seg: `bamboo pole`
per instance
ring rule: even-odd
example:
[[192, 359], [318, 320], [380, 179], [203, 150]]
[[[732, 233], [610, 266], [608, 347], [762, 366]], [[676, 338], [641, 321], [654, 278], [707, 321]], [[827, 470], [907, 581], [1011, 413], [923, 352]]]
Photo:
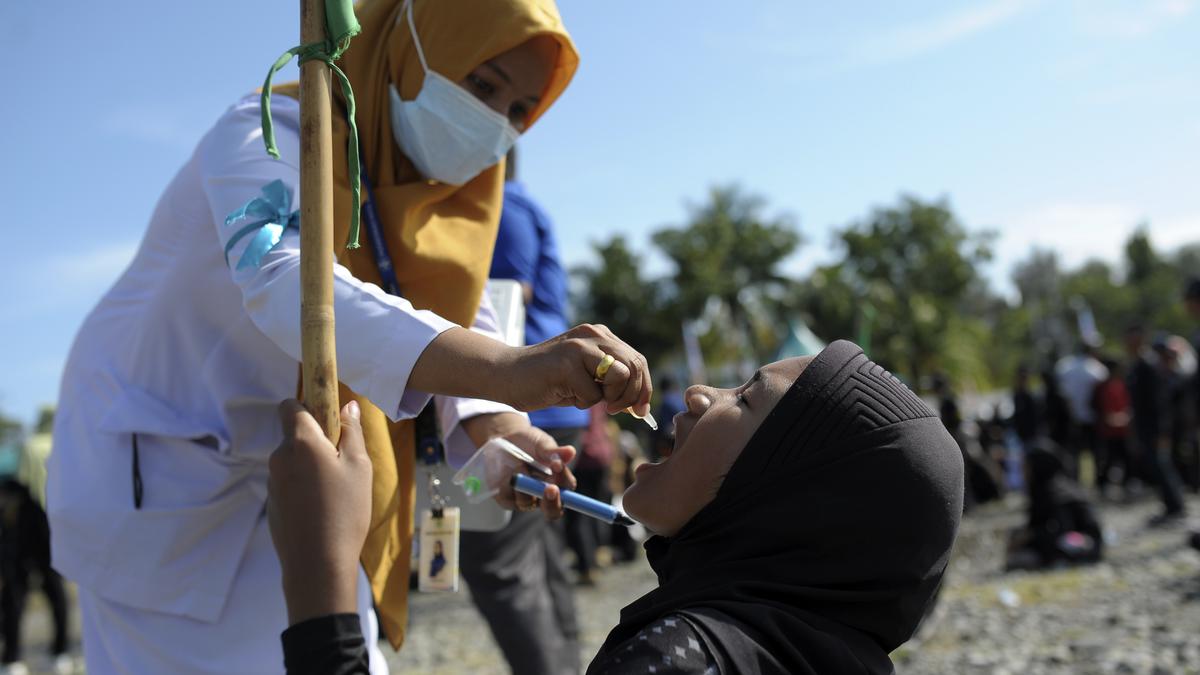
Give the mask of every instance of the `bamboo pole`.
[[[301, 117], [300, 140], [301, 243], [300, 260], [301, 285], [302, 386], [305, 405], [321, 425], [329, 439], [336, 444], [340, 432], [333, 304], [333, 194], [330, 83], [331, 75], [327, 65], [317, 59], [300, 64], [300, 95]], [[324, 0], [301, 0], [301, 45], [325, 40], [325, 19]]]

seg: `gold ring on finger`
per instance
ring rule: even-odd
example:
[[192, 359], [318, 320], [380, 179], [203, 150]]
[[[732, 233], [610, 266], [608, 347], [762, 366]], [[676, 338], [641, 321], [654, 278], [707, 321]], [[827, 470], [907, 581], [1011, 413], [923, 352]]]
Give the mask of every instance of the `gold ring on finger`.
[[594, 379], [597, 383], [601, 383], [610, 368], [615, 362], [615, 358], [610, 354], [605, 354], [595, 370]]

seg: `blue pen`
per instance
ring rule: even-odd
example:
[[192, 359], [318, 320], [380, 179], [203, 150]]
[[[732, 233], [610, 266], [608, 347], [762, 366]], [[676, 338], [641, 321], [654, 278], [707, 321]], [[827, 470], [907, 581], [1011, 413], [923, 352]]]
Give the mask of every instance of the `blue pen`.
[[[560, 492], [564, 507], [608, 523], [629, 526], [634, 525], [634, 521], [613, 506], [591, 498], [570, 490], [561, 489]], [[525, 474], [514, 474], [511, 480], [511, 485], [515, 491], [541, 498], [544, 494], [545, 488], [548, 484]]]

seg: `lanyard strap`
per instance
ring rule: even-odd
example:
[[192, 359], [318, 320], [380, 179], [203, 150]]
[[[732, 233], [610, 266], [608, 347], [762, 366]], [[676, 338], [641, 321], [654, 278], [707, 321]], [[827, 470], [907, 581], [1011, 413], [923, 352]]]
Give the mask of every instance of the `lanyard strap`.
[[388, 251], [382, 228], [381, 221], [373, 194], [373, 188], [366, 169], [363, 163], [361, 170], [362, 182], [368, 198], [361, 205], [361, 219], [364, 224], [384, 290], [390, 294], [399, 297], [403, 297], [398, 284], [392, 259]]
[[[367, 198], [361, 205], [361, 218], [373, 253], [383, 289], [391, 295], [402, 297], [392, 261], [383, 232], [381, 221], [373, 194], [373, 188], [364, 163], [361, 169], [362, 183], [365, 188]], [[435, 407], [431, 400], [416, 418], [415, 423], [416, 452], [418, 462], [430, 468], [444, 460], [444, 451], [440, 438]]]

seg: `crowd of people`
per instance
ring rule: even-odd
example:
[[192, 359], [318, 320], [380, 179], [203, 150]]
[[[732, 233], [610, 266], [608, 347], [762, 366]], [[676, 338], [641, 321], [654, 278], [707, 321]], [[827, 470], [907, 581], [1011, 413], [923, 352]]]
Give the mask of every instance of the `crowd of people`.
[[[649, 414], [655, 384], [644, 356], [602, 325], [571, 326], [566, 310], [566, 281], [550, 221], [517, 179], [514, 144], [564, 93], [580, 58], [552, 0], [440, 3], [423, 0], [366, 0], [354, 8], [361, 31], [338, 63], [355, 95], [333, 94], [335, 240], [352, 242], [361, 217], [364, 241], [337, 250], [333, 295], [342, 418], [337, 446], [295, 397], [301, 351], [299, 156], [304, 137], [296, 82], [245, 95], [219, 118], [165, 189], [134, 259], [83, 322], [66, 362], [45, 473], [0, 487], [5, 671], [19, 672], [19, 619], [31, 578], [40, 578], [56, 615], [55, 656], [67, 649], [63, 574], [76, 588], [88, 671], [92, 673], [387, 673], [380, 638], [398, 647], [405, 638], [415, 524], [457, 519], [456, 507], [433, 501], [435, 465], [458, 467], [500, 438], [530, 458], [504, 475], [494, 501], [514, 514], [498, 529], [453, 527], [424, 548], [429, 576], [462, 575], [514, 673], [578, 673], [582, 668], [572, 583], [590, 584], [607, 558], [641, 560], [629, 531], [564, 511], [563, 490], [573, 488], [621, 506], [649, 535], [644, 547], [659, 586], [625, 608], [587, 673], [893, 673], [889, 654], [910, 638], [937, 595], [965, 507], [1022, 484], [1030, 491], [1030, 527], [1020, 545], [1041, 559], [1095, 560], [1103, 556], [1103, 532], [1078, 482], [1082, 457], [1092, 455], [1099, 488], [1155, 486], [1165, 506], [1159, 523], [1182, 518], [1181, 480], [1200, 488], [1194, 354], [1177, 338], [1130, 328], [1124, 370], [1089, 344], [1048, 371], [1040, 395], [1020, 375], [1011, 420], [988, 429], [975, 449], [945, 382], [940, 420], [911, 390], [851, 342], [835, 341], [816, 354], [764, 364], [750, 380], [731, 390], [660, 380], [659, 431], [643, 443], [614, 427], [612, 414]], [[486, 294], [490, 278], [517, 282], [525, 314], [520, 340]], [[540, 497], [514, 491], [509, 481], [540, 464], [550, 476]], [[416, 510], [418, 472], [429, 473], [430, 509]], [[1188, 288], [1187, 302], [1200, 318], [1199, 281]], [[1005, 424], [1019, 440], [1005, 444]]]
[[[1100, 560], [1105, 540], [1092, 500], [1097, 499], [1116, 502], [1139, 500], [1154, 493], [1162, 508], [1147, 524], [1158, 528], [1186, 519], [1185, 491], [1200, 492], [1200, 373], [1197, 368], [1197, 352], [1200, 347], [1200, 277], [1187, 282], [1181, 299], [1198, 326], [1193, 341], [1139, 323], [1130, 325], [1117, 344], [1102, 345], [1095, 338], [1081, 341], [1075, 352], [1061, 358], [1049, 358], [1040, 370], [1040, 388], [1033, 385], [1034, 366], [1022, 365], [1016, 372], [1011, 393], [1011, 412], [986, 414], [968, 424], [963, 418], [951, 387], [943, 380], [936, 385], [942, 420], [960, 442], [967, 465], [968, 505], [989, 501], [1011, 490], [1024, 490], [1029, 500], [1029, 524], [1014, 538], [1014, 566], [1055, 564], [1062, 561]], [[1200, 533], [1188, 534], [1193, 546], [1200, 548]]]

